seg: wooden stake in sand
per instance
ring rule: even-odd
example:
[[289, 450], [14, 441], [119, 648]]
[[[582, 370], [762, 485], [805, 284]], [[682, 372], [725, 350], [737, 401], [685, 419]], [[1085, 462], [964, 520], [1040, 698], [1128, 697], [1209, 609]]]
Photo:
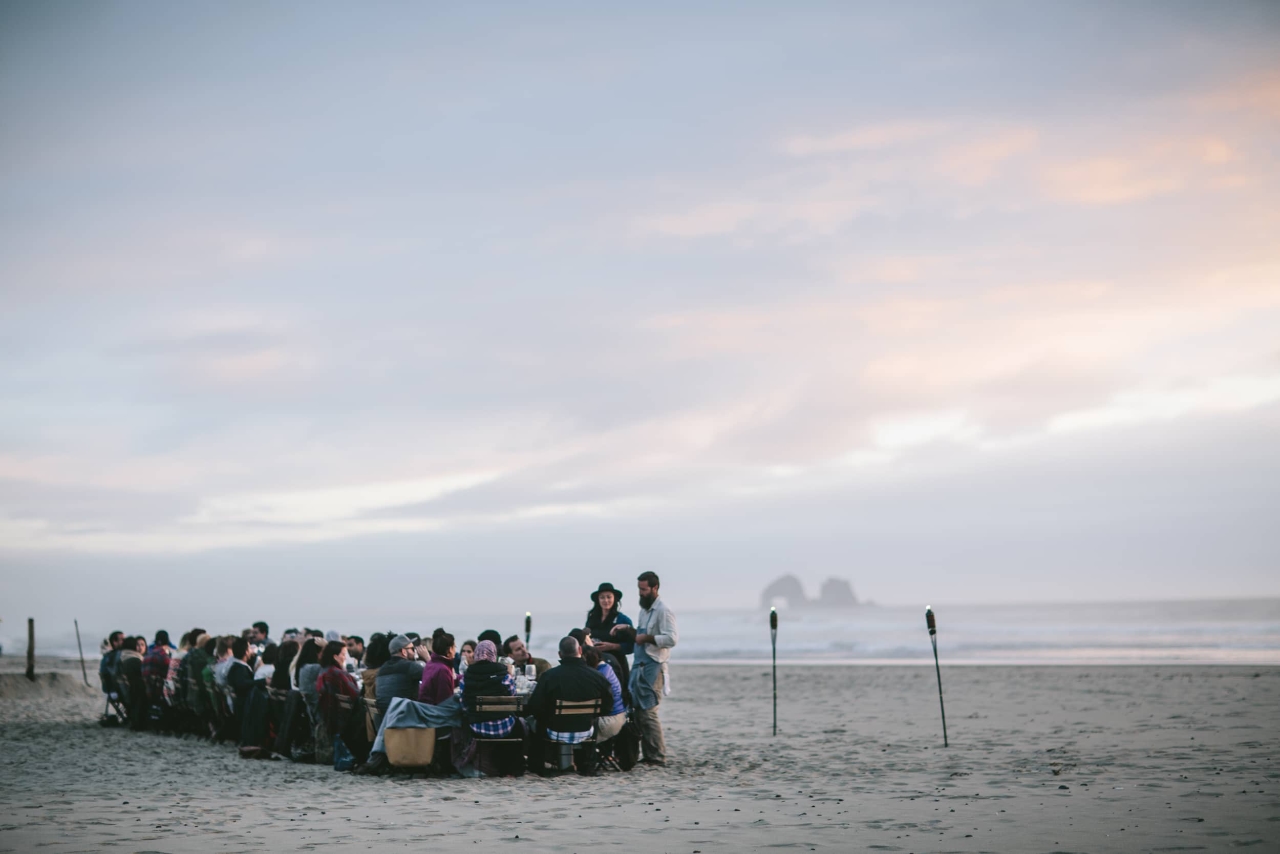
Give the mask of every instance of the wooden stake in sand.
[[776, 607], [771, 607], [770, 618], [772, 653], [773, 695], [773, 737], [777, 735], [777, 697], [776, 648], [778, 621]]
[[82, 670], [82, 675], [86, 686], [89, 686], [87, 675], [87, 671], [81, 642], [81, 638], [78, 626], [78, 619], [74, 620], [76, 630], [77, 642]]
[[530, 643], [532, 621], [531, 612], [526, 612], [525, 621], [525, 643], [527, 649]]
[[34, 628], [34, 618], [28, 618], [28, 644], [27, 657], [26, 676], [30, 681], [35, 681], [34, 650], [35, 637]]
[[926, 606], [925, 617], [935, 659], [935, 669], [937, 676], [944, 741], [944, 747], [949, 747], [947, 736], [945, 717], [945, 710], [938, 659], [935, 616], [930, 606]]

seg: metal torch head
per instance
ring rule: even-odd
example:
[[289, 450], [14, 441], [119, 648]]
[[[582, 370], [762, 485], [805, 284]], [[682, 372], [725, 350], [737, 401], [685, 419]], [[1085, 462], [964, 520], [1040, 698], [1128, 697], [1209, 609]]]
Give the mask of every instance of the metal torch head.
[[925, 610], [926, 623], [930, 636], [936, 635], [936, 623], [934, 613], [931, 607], [927, 606]]
[[531, 632], [531, 612], [526, 612], [525, 620], [524, 624], [526, 633]]
[[770, 628], [776, 631], [778, 626], [778, 619], [776, 607], [771, 607], [770, 614]]

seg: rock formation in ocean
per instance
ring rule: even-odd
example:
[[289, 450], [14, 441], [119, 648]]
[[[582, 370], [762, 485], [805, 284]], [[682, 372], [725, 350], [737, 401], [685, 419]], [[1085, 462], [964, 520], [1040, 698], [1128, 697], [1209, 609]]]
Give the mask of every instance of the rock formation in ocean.
[[794, 609], [807, 607], [808, 600], [801, 583], [795, 575], [786, 575], [777, 579], [767, 586], [761, 595], [761, 605], [765, 608], [771, 607], [778, 599], [783, 600], [785, 608]]
[[859, 604], [849, 581], [844, 579], [830, 578], [822, 583], [815, 606], [825, 608], [841, 608], [854, 607]]
[[818, 597], [814, 599], [808, 598], [800, 581], [796, 576], [788, 574], [776, 579], [763, 590], [761, 596], [761, 607], [768, 608], [780, 599], [786, 609], [838, 609], [855, 607], [859, 604], [850, 582], [844, 579], [830, 578], [822, 583]]

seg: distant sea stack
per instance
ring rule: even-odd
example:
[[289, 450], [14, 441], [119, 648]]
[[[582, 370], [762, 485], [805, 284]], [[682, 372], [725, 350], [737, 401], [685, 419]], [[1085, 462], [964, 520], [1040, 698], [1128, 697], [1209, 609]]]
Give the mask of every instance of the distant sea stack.
[[814, 599], [808, 598], [799, 579], [793, 575], [784, 575], [768, 585], [761, 594], [761, 608], [771, 607], [779, 600], [784, 601], [786, 609], [801, 610], [846, 609], [855, 607], [859, 604], [850, 582], [844, 579], [830, 578], [822, 583], [818, 596]]

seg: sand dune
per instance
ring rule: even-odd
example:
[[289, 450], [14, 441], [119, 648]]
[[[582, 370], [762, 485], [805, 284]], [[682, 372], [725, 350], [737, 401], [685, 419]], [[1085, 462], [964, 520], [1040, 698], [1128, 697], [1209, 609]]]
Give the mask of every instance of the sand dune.
[[82, 690], [0, 702], [0, 851], [296, 851], [375, 847], [379, 850], [472, 850], [495, 843], [518, 844], [524, 851], [585, 851], [623, 846], [651, 851], [702, 852], [773, 848], [840, 851], [1022, 851], [1280, 850], [1280, 668], [1183, 667], [1035, 668], [962, 667], [945, 671], [952, 747], [942, 749], [932, 669], [905, 667], [794, 667], [780, 674], [780, 735], [769, 735], [769, 680], [763, 667], [675, 667], [676, 693], [665, 706], [672, 765], [591, 779], [442, 780], [361, 778], [303, 764], [241, 761], [231, 747], [97, 727], [99, 702]]

